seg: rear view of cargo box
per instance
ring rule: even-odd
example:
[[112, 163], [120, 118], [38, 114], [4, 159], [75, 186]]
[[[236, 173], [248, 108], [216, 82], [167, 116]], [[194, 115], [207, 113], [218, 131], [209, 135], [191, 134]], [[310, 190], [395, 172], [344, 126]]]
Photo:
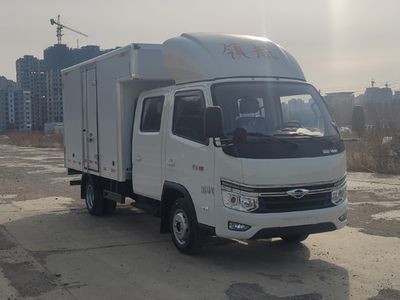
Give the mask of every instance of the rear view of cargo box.
[[66, 69], [62, 71], [63, 88], [64, 122], [65, 166], [69, 169], [93, 174], [122, 182], [131, 178], [132, 166], [131, 150], [132, 144], [132, 132], [135, 106], [138, 97], [141, 92], [155, 88], [174, 84], [167, 74], [162, 63], [161, 45], [147, 44], [132, 44], [126, 47], [115, 50], [93, 59]]

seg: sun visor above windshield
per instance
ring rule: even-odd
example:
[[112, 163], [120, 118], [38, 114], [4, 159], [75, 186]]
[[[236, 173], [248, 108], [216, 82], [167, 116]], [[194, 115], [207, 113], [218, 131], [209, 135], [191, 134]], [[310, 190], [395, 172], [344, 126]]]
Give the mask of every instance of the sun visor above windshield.
[[179, 37], [173, 38], [164, 42], [162, 51], [164, 64], [171, 77], [178, 83], [208, 80], [219, 78], [240, 77], [276, 77], [296, 79], [305, 81], [304, 75], [300, 67], [296, 61], [288, 52], [278, 45], [264, 37], [258, 37], [241, 35], [213, 34], [198, 33], [194, 34], [183, 34]]

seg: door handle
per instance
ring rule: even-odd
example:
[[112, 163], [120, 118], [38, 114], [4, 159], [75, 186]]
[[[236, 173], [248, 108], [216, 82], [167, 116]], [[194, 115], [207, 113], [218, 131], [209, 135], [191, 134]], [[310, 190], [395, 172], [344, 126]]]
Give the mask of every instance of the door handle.
[[166, 166], [173, 167], [175, 166], [175, 163], [173, 159], [168, 159], [166, 164], [168, 165]]
[[136, 155], [135, 161], [136, 160], [138, 162], [142, 161], [142, 159], [141, 155]]

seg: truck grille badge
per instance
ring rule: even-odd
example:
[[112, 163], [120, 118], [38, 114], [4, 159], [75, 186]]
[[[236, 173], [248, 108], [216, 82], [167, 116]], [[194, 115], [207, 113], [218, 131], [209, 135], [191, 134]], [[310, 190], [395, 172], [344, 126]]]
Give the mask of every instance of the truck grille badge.
[[305, 189], [292, 189], [294, 190], [290, 190], [286, 192], [289, 195], [297, 199], [299, 199], [303, 197], [309, 193], [309, 190]]

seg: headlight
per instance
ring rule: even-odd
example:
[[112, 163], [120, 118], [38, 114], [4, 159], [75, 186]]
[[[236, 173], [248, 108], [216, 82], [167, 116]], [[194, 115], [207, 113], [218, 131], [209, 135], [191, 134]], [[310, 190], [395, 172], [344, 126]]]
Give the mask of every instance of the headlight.
[[336, 205], [338, 205], [343, 202], [344, 202], [347, 197], [347, 187], [346, 183], [345, 183], [340, 186], [336, 187], [335, 187], [331, 194], [331, 202]]
[[258, 201], [258, 196], [253, 195], [236, 190], [234, 190], [227, 188], [223, 187], [222, 190], [222, 194], [223, 202], [224, 206], [235, 210], [249, 212], [256, 210], [259, 206]]

